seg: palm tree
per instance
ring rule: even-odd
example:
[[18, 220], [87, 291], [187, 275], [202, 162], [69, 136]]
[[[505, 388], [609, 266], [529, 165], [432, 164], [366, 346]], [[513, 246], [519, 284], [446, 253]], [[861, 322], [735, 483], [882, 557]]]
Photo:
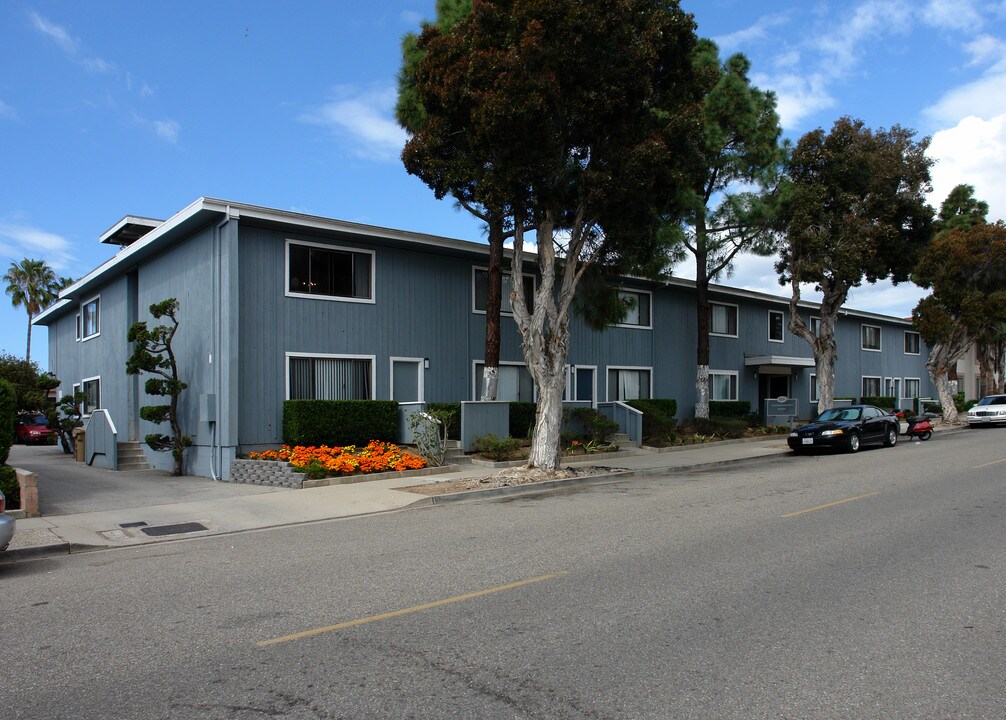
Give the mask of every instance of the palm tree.
[[30, 362], [32, 318], [50, 305], [58, 296], [58, 292], [64, 282], [65, 278], [58, 278], [53, 270], [45, 261], [25, 258], [19, 263], [13, 262], [2, 280], [7, 283], [6, 292], [11, 298], [12, 307], [24, 306], [28, 315], [26, 361]]

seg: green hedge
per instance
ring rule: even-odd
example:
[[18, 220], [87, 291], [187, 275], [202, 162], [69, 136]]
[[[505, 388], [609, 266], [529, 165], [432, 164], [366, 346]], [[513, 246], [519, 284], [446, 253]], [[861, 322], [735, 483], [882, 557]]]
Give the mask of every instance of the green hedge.
[[897, 407], [897, 399], [892, 396], [877, 396], [873, 397], [865, 396], [860, 398], [860, 404], [874, 405], [884, 409], [894, 408]]
[[529, 437], [534, 426], [536, 415], [536, 404], [528, 402], [509, 402], [509, 435], [514, 438], [525, 438]]
[[0, 492], [2, 492], [6, 501], [6, 509], [11, 510], [20, 508], [20, 489], [14, 468], [5, 466], [0, 466]]
[[14, 385], [6, 380], [0, 378], [0, 466], [4, 465], [8, 458], [10, 449], [14, 441], [16, 408], [16, 393]]
[[393, 401], [359, 400], [342, 401], [324, 400], [287, 400], [283, 406], [283, 442], [292, 445], [365, 445], [371, 440], [396, 441], [398, 427], [398, 403]]
[[460, 402], [451, 403], [447, 402], [430, 402], [427, 406], [430, 411], [452, 412], [453, 415], [448, 426], [448, 438], [454, 440], [460, 440], [461, 404]]
[[644, 438], [667, 439], [671, 437], [676, 427], [676, 418], [677, 404], [675, 399], [640, 399], [627, 401], [627, 404], [643, 413], [642, 431]]
[[749, 401], [709, 401], [709, 413], [710, 417], [725, 418], [735, 418], [747, 420], [751, 412], [751, 405]]

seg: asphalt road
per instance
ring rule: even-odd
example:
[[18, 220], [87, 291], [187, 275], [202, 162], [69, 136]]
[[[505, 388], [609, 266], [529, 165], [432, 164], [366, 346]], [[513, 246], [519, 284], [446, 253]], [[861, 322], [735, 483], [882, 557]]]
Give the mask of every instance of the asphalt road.
[[325, 523], [0, 566], [0, 700], [4, 719], [41, 718], [746, 718], [1003, 718], [1006, 713], [1006, 431], [987, 429], [848, 456], [791, 457], [729, 470], [597, 484], [555, 494], [440, 506]]

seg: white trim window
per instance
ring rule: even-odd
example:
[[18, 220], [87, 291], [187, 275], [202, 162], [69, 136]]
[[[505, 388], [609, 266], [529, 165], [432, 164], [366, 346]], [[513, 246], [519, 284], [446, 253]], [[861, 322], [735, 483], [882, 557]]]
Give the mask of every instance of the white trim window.
[[738, 389], [739, 375], [738, 371], [710, 370], [709, 375], [709, 399], [715, 401], [734, 401], [738, 400]]
[[[496, 401], [515, 402], [535, 402], [536, 398], [534, 380], [524, 363], [505, 361], [501, 361], [498, 369]], [[473, 400], [478, 400], [481, 396], [480, 392], [485, 362], [476, 360], [473, 364]]]
[[606, 370], [607, 376], [607, 402], [641, 399], [648, 399], [652, 397], [652, 367], [624, 366], [607, 366]]
[[861, 397], [879, 397], [881, 394], [882, 378], [878, 376], [862, 376], [861, 393]]
[[85, 341], [100, 335], [100, 295], [81, 303], [80, 310], [81, 341]]
[[315, 400], [374, 400], [375, 368], [375, 356], [301, 353], [287, 352], [286, 357], [287, 375], [286, 398], [292, 400], [304, 399]]
[[82, 379], [81, 387], [85, 397], [81, 408], [83, 416], [88, 416], [95, 410], [101, 408], [100, 375], [94, 377]]
[[784, 342], [784, 329], [785, 325], [783, 312], [775, 310], [768, 310], [768, 340], [771, 342], [780, 343]]
[[75, 315], [75, 339], [77, 342], [81, 341], [82, 337], [81, 312], [77, 312]]
[[906, 377], [903, 379], [904, 397], [907, 399], [912, 399], [920, 397], [921, 387], [921, 382], [920, 378], [912, 378]]
[[589, 365], [569, 365], [568, 370], [567, 385], [565, 398], [578, 402], [589, 401], [592, 406], [596, 406], [597, 390], [597, 366]]
[[375, 267], [375, 252], [368, 250], [354, 249], [318, 243], [287, 239], [286, 244], [285, 262], [286, 296], [304, 298], [351, 302], [374, 303]]
[[894, 397], [896, 402], [901, 396], [901, 387], [902, 379], [897, 377], [891, 378], [884, 378], [884, 395], [888, 397]]
[[[488, 284], [488, 268], [473, 266], [472, 271], [472, 312], [479, 314], [485, 314], [487, 310]], [[512, 316], [513, 312], [510, 299], [512, 286], [512, 278], [510, 272], [502, 272], [500, 315]], [[534, 274], [523, 274], [522, 278], [525, 303], [529, 312], [533, 312], [534, 302], [534, 295], [536, 287]]]
[[904, 353], [908, 355], [921, 355], [921, 348], [920, 333], [906, 330], [904, 333]]
[[865, 351], [878, 352], [882, 351], [881, 328], [882, 327], [863, 323], [861, 326], [861, 349]]
[[725, 337], [738, 337], [738, 306], [733, 304], [711, 302], [709, 309], [709, 325], [710, 335]]
[[816, 337], [820, 337], [821, 329], [821, 318], [817, 316], [811, 316], [809, 319], [809, 328], [811, 333]]
[[[75, 398], [80, 391], [81, 393], [81, 387], [80, 383], [72, 383], [71, 397]], [[82, 403], [78, 405], [78, 409], [82, 414], [83, 410], [83, 405]]]
[[816, 374], [812, 373], [809, 376], [809, 401], [811, 404], [815, 404], [819, 402], [819, 387]]
[[617, 292], [618, 298], [627, 308], [626, 315], [620, 322], [616, 323], [616, 327], [621, 327], [643, 329], [652, 329], [652, 319], [651, 315], [652, 301], [652, 293], [648, 291], [620, 288]]

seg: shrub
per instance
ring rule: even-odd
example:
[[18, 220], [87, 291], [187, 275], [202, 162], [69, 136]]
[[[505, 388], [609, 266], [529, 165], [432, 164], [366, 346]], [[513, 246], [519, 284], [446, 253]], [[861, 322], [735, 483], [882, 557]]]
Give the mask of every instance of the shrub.
[[892, 396], [865, 396], [860, 399], [860, 403], [865, 404], [874, 405], [881, 408], [887, 409], [897, 407], [897, 399]]
[[288, 400], [283, 403], [283, 442], [290, 445], [319, 446], [365, 445], [372, 439], [391, 442], [396, 439], [398, 427], [398, 403], [393, 401], [356, 400], [350, 401], [307, 400]]
[[[461, 406], [460, 402], [453, 403], [441, 402], [430, 402], [427, 406], [432, 415], [435, 412], [454, 413], [447, 425], [447, 435], [449, 439], [460, 440], [460, 426]], [[434, 417], [443, 420], [443, 416], [434, 414]]]
[[642, 431], [644, 438], [652, 438], [669, 442], [675, 434], [676, 422], [675, 418], [676, 410], [676, 399], [640, 399], [628, 401], [627, 404], [643, 413], [642, 426]]
[[746, 420], [751, 413], [751, 406], [749, 401], [709, 401], [709, 411], [710, 417], [723, 418], [738, 418]]
[[528, 402], [509, 402], [509, 435], [515, 438], [525, 438], [530, 437], [535, 422], [536, 414], [536, 404]]
[[417, 469], [426, 467], [426, 461], [421, 457], [403, 450], [394, 444], [373, 440], [360, 448], [351, 445], [343, 447], [335, 446], [301, 446], [291, 447], [285, 444], [279, 451], [269, 450], [259, 453], [249, 453], [249, 459], [271, 460], [289, 462], [296, 472], [303, 472], [313, 479], [320, 479], [330, 475], [345, 475]]
[[518, 448], [520, 444], [518, 440], [510, 436], [502, 439], [498, 438], [495, 434], [490, 433], [486, 435], [474, 438], [474, 447], [476, 452], [495, 461], [501, 461], [509, 459], [515, 452]]
[[605, 443], [611, 435], [617, 431], [619, 427], [617, 422], [610, 420], [594, 408], [581, 408], [569, 410], [569, 419], [583, 427], [585, 433], [591, 441], [601, 444]]
[[14, 440], [16, 408], [16, 393], [13, 384], [0, 378], [0, 466], [4, 465], [8, 458], [10, 449]]
[[20, 508], [20, 488], [14, 468], [5, 466], [0, 466], [0, 491], [5, 496], [7, 509], [16, 509]]
[[748, 427], [747, 420], [742, 418], [730, 417], [719, 417], [713, 416], [709, 418], [695, 418], [694, 423], [695, 433], [701, 435], [718, 435], [730, 438], [735, 438], [742, 437], [745, 433]]

